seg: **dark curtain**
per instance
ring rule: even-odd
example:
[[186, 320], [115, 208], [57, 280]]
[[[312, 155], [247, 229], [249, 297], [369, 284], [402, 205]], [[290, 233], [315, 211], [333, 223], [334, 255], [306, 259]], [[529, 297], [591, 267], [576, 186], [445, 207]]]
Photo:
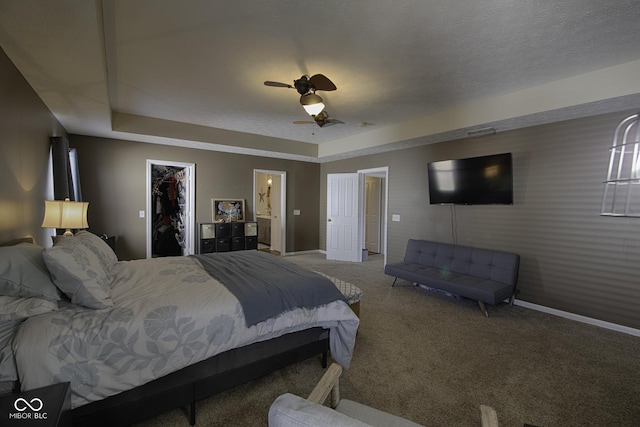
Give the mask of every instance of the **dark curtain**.
[[54, 190], [54, 200], [63, 200], [67, 198], [73, 201], [82, 201], [78, 171], [77, 157], [74, 149], [70, 149], [68, 139], [62, 136], [50, 138], [52, 150], [53, 176]]

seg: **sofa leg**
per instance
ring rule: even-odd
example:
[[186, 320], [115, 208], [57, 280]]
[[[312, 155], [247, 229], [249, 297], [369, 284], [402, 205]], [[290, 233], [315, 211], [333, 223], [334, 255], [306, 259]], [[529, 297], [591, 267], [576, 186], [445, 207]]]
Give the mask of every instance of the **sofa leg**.
[[393, 283], [392, 282], [392, 287], [394, 287], [397, 280], [397, 277], [395, 277]]
[[509, 300], [509, 303], [512, 307], [514, 304], [514, 302], [516, 297], [519, 293], [520, 291], [519, 289], [515, 289], [511, 296]]
[[478, 304], [480, 308], [480, 310], [484, 313], [485, 317], [489, 317], [488, 314], [488, 312], [485, 305], [483, 301], [478, 300]]

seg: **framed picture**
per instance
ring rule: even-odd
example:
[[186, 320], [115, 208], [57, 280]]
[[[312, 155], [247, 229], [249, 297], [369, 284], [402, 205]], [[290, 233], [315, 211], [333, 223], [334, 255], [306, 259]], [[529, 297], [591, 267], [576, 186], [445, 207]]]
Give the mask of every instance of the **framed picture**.
[[212, 218], [213, 222], [240, 222], [245, 221], [245, 199], [231, 198], [212, 198]]

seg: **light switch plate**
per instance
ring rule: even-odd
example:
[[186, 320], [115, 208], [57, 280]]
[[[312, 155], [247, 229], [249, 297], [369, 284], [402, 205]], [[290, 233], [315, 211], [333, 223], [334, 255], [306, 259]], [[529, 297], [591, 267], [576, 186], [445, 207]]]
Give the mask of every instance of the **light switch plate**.
[[293, 211], [294, 216], [295, 215], [298, 215], [299, 216], [300, 214], [300, 210], [297, 209]]
[[396, 222], [400, 222], [400, 215], [398, 214], [393, 214], [392, 217], [392, 221]]
[[145, 218], [145, 212], [144, 210], [140, 210], [139, 213], [139, 218]]

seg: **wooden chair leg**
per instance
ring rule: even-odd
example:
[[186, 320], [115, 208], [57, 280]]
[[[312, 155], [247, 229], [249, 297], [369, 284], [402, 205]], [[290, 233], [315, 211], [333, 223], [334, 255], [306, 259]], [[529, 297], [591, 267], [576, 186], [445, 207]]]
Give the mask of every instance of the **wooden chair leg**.
[[335, 408], [340, 400], [339, 393], [339, 378], [342, 372], [342, 367], [336, 363], [332, 363], [322, 377], [310, 394], [307, 400], [317, 404], [323, 404], [327, 397], [331, 396], [331, 407]]
[[484, 405], [480, 405], [481, 417], [481, 427], [498, 427], [498, 419], [496, 411], [491, 407]]

